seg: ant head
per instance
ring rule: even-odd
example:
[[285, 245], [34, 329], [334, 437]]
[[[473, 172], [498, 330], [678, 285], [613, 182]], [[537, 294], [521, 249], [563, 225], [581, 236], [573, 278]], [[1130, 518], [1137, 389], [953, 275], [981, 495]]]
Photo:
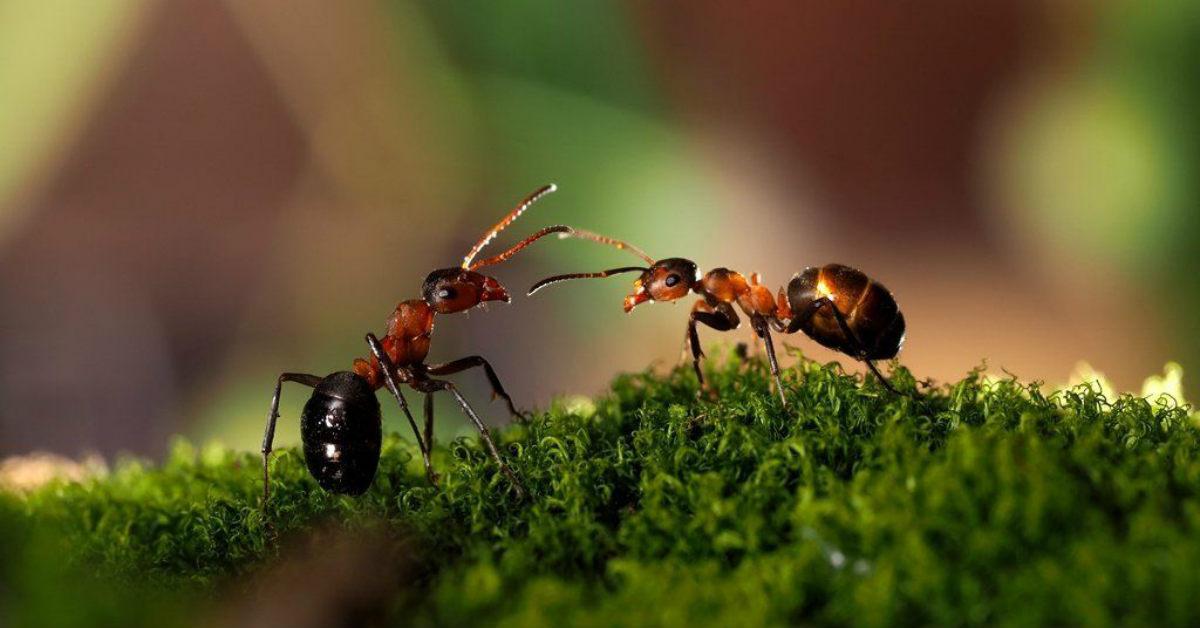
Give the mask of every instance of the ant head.
[[681, 258], [668, 258], [656, 262], [644, 271], [634, 284], [634, 292], [626, 297], [623, 308], [628, 312], [641, 303], [648, 301], [673, 301], [686, 296], [700, 278], [697, 266], [694, 262]]
[[422, 298], [436, 313], [446, 314], [460, 312], [470, 309], [488, 301], [501, 301], [506, 303], [511, 300], [507, 291], [496, 279], [471, 270], [455, 267], [436, 270], [428, 275], [422, 287]]
[[697, 264], [684, 258], [669, 258], [656, 261], [640, 249], [626, 242], [592, 232], [567, 227], [559, 236], [586, 239], [626, 251], [644, 261], [648, 266], [627, 266], [595, 272], [565, 274], [548, 277], [537, 282], [528, 291], [529, 296], [549, 285], [569, 280], [582, 279], [605, 278], [617, 274], [636, 272], [641, 275], [634, 283], [634, 292], [624, 299], [624, 308], [627, 313], [639, 304], [649, 301], [673, 301], [684, 297], [696, 287], [700, 280]]
[[445, 314], [465, 311], [489, 301], [510, 302], [510, 297], [506, 289], [495, 278], [481, 274], [476, 269], [506, 261], [518, 252], [544, 236], [554, 233], [562, 233], [570, 228], [563, 226], [555, 226], [543, 228], [500, 254], [483, 260], [475, 260], [476, 256], [503, 230], [522, 215], [531, 205], [546, 195], [557, 190], [552, 183], [538, 189], [524, 199], [481, 237], [464, 258], [461, 267], [437, 269], [427, 276], [422, 287], [422, 299], [437, 313]]

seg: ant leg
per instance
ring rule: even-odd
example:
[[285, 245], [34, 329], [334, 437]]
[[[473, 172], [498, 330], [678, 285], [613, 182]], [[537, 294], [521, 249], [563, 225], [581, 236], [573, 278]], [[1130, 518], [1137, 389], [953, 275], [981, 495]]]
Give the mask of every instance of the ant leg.
[[505, 463], [488, 430], [468, 402], [451, 382], [445, 380], [423, 379], [416, 381], [413, 385], [424, 392], [449, 391], [454, 397], [464, 412], [473, 423], [479, 432], [491, 456], [498, 466], [501, 472], [509, 479], [520, 498], [524, 499], [527, 493], [516, 474]]
[[[426, 453], [432, 457], [433, 439], [434, 401], [432, 393], [426, 392], [424, 395], [424, 412], [425, 420], [424, 441], [426, 449]], [[438, 475], [430, 468], [429, 471], [431, 484], [437, 486]]]
[[834, 317], [851, 347], [859, 360], [865, 363], [886, 389], [899, 396], [908, 396], [896, 389], [887, 378], [883, 376], [874, 363], [874, 361], [867, 358], [867, 351], [852, 330], [844, 316], [831, 300], [822, 297], [813, 303], [828, 304], [833, 313]]
[[882, 374], [872, 360], [866, 358], [866, 350], [851, 329], [844, 316], [831, 300], [825, 297], [812, 301], [801, 313], [791, 320], [785, 331], [790, 334], [797, 331], [822, 307], [828, 305], [848, 342], [853, 350], [853, 354], [856, 358], [865, 363], [886, 389], [899, 396], [911, 396], [897, 390]]
[[[822, 297], [811, 302], [797, 315], [793, 317], [782, 331], [787, 334], [792, 334], [796, 332], [812, 318], [820, 308], [828, 304], [832, 307], [833, 303], [826, 298]], [[834, 306], [832, 309], [837, 310]]]
[[463, 358], [439, 365], [431, 365], [426, 368], [426, 372], [433, 375], [447, 375], [457, 373], [471, 368], [482, 367], [493, 391], [493, 400], [498, 397], [502, 398], [506, 403], [511, 415], [520, 419], [524, 419], [525, 415], [516, 409], [511, 398], [502, 385], [495, 371], [488, 361], [481, 356], [476, 355]]
[[700, 366], [700, 360], [704, 355], [698, 335], [697, 323], [701, 323], [718, 331], [727, 331], [735, 329], [741, 324], [737, 312], [723, 302], [714, 308], [704, 300], [698, 300], [690, 313], [687, 330], [687, 337], [689, 341], [693, 359], [693, 368], [699, 381], [702, 391], [706, 385]]
[[380, 365], [384, 381], [387, 387], [404, 413], [414, 433], [430, 483], [436, 486], [436, 474], [433, 469], [430, 454], [431, 447], [423, 440], [415, 419], [412, 415], [406, 400], [402, 394], [394, 378], [396, 368], [376, 337], [373, 333], [367, 333], [365, 339], [372, 353]]
[[769, 327], [765, 319], [760, 316], [757, 316], [752, 319], [752, 323], [757, 334], [764, 342], [772, 374], [774, 378], [777, 390], [781, 399], [783, 407], [787, 408], [787, 400], [784, 390], [779, 367]]
[[[699, 338], [696, 329], [694, 317], [697, 311], [706, 312], [712, 312], [712, 307], [707, 303], [705, 299], [699, 299], [694, 304], [692, 309], [689, 314], [688, 326], [685, 330], [685, 334], [680, 359], [681, 364], [688, 358], [689, 350], [694, 360], [704, 357], [704, 353], [700, 347]], [[697, 375], [703, 384], [702, 376], [698, 373]]]
[[425, 423], [425, 441], [431, 453], [432, 452], [433, 440], [434, 406], [434, 394], [426, 392], [425, 395], [424, 405]]
[[263, 496], [262, 509], [265, 514], [270, 495], [269, 482], [269, 457], [272, 450], [273, 442], [277, 420], [279, 416], [278, 410], [283, 382], [294, 382], [313, 388], [319, 385], [323, 378], [315, 375], [298, 373], [282, 373], [277, 379], [267, 419], [261, 450], [263, 465]]
[[869, 360], [864, 358], [863, 361], [885, 387], [894, 394], [901, 396], [909, 396], [900, 392], [892, 385], [888, 379], [883, 376], [876, 366], [873, 360]]
[[701, 312], [710, 313], [712, 308], [702, 299], [695, 303], [690, 313], [684, 340], [684, 354], [681, 359], [686, 359], [689, 348], [693, 359], [693, 366], [702, 390], [705, 384], [702, 372], [699, 367], [699, 361], [704, 355], [700, 342], [696, 326], [697, 314]]

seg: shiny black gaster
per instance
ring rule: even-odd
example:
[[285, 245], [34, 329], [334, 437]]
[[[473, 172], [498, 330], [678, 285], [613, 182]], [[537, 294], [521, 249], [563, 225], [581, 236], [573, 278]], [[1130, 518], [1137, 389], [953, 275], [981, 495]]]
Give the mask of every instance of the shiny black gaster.
[[330, 492], [357, 495], [364, 493], [371, 484], [378, 466], [382, 437], [380, 404], [368, 382], [355, 373], [343, 371], [330, 374], [321, 381], [304, 407], [301, 419], [301, 432], [304, 454], [308, 469], [321, 487]]

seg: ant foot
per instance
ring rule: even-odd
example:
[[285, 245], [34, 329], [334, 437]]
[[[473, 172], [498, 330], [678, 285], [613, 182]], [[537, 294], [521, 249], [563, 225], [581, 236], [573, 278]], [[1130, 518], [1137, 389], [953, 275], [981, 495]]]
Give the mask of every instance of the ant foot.
[[515, 491], [519, 499], [524, 500], [528, 498], [528, 493], [517, 475], [506, 465], [501, 464], [500, 468], [501, 472], [507, 477]]

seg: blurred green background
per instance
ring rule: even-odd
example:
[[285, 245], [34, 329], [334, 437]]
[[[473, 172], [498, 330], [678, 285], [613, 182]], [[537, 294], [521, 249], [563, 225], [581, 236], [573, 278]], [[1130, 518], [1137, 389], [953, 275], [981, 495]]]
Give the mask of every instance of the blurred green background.
[[[459, 3], [112, 0], [93, 2], [15, 0], [0, 8], [0, 455], [40, 450], [160, 455], [175, 432], [256, 449], [274, 377], [283, 369], [323, 373], [346, 368], [397, 301], [414, 297], [427, 271], [456, 263], [474, 240], [519, 198], [546, 181], [561, 187], [501, 237], [505, 243], [546, 224], [563, 222], [629, 239], [657, 257], [688, 256], [702, 265], [761, 271], [772, 286], [808, 265], [838, 261], [860, 267], [895, 291], [910, 325], [902, 362], [924, 377], [955, 379], [982, 361], [1025, 378], [1063, 382], [1082, 359], [1128, 390], [1171, 359], [1200, 370], [1200, 128], [1200, 5], [1192, 1], [836, 3]], [[544, 404], [555, 395], [595, 393], [615, 372], [678, 360], [688, 304], [620, 312], [626, 278], [562, 287], [483, 312], [439, 318], [431, 361], [481, 353], [493, 363], [520, 406]], [[515, 295], [544, 274], [597, 269], [629, 261], [621, 253], [580, 242], [554, 240], [495, 270]], [[280, 444], [298, 441], [296, 416], [307, 392], [286, 390]], [[489, 405], [480, 373], [457, 378], [492, 422], [507, 420], [500, 405]], [[444, 437], [468, 429], [464, 420], [442, 401], [438, 425]], [[821, 360], [837, 357], [797, 335], [786, 340]], [[705, 342], [751, 340], [747, 330], [705, 338]], [[1183, 384], [1197, 398], [1194, 375]]]

